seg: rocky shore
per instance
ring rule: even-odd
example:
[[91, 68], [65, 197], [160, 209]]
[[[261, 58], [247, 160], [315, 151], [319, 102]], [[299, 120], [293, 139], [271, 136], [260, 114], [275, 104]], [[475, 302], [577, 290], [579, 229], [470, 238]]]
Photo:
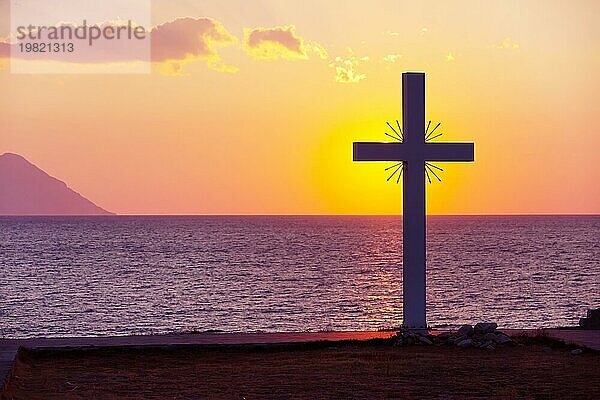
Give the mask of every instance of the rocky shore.
[[455, 346], [463, 348], [475, 347], [490, 350], [494, 350], [497, 346], [515, 345], [516, 343], [507, 335], [497, 330], [497, 323], [478, 323], [475, 325], [463, 325], [455, 332], [444, 332], [436, 335], [432, 334], [425, 330], [421, 331], [415, 330], [402, 330], [397, 332], [394, 346], [400, 346], [422, 345]]

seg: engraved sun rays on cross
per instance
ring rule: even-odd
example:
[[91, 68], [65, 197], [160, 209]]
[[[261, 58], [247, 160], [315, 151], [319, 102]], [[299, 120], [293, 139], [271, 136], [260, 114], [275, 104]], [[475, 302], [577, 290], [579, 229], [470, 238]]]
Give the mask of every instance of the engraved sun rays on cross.
[[[396, 124], [396, 129], [388, 120], [386, 123], [393, 133], [384, 132], [385, 135], [398, 141], [401, 143], [404, 141], [404, 135], [400, 124], [398, 120], [395, 120]], [[385, 168], [385, 171], [393, 170], [386, 181], [389, 181], [396, 177], [396, 183], [398, 184], [402, 175], [404, 167], [404, 162], [399, 162], [397, 163]], [[431, 185], [432, 181], [431, 176], [432, 174], [440, 183], [442, 180], [435, 171], [443, 172], [443, 169], [429, 162], [425, 162], [425, 172], [427, 180]], [[424, 134], [426, 143], [443, 135], [441, 132], [436, 134], [435, 133], [438, 128], [441, 124], [439, 121], [436, 126], [430, 131], [429, 130], [433, 121], [429, 120]]]

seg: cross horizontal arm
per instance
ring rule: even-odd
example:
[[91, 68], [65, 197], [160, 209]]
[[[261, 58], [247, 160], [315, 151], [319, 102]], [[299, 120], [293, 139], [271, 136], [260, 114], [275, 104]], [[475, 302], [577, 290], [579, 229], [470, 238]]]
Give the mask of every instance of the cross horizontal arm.
[[369, 142], [353, 142], [353, 161], [403, 161], [407, 159], [407, 146], [402, 143], [391, 143]]
[[437, 161], [441, 162], [446, 161], [474, 161], [474, 143], [426, 143], [425, 146], [424, 156], [426, 161]]

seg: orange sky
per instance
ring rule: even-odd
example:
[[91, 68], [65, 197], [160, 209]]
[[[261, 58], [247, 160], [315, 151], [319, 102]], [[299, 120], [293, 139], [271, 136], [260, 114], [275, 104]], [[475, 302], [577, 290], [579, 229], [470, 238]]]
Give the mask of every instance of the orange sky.
[[[597, 125], [600, 55], [598, 51], [600, 3], [593, 1], [564, 2], [550, 1], [445, 2], [359, 1], [179, 1], [153, 2], [153, 23], [158, 26], [184, 17], [203, 18], [202, 28], [228, 34], [223, 44], [178, 21], [172, 26], [210, 46], [210, 53], [191, 52], [185, 60], [156, 61], [149, 75], [11, 75], [6, 59], [0, 59], [0, 152], [17, 152], [109, 211], [136, 214], [397, 214], [401, 212], [401, 185], [386, 182], [385, 167], [393, 163], [352, 163], [351, 141], [385, 141], [385, 121], [400, 118], [400, 80], [402, 71], [413, 70], [427, 72], [427, 116], [442, 123], [443, 136], [436, 140], [476, 142], [476, 163], [444, 164], [443, 182], [426, 186], [429, 214], [600, 213], [600, 138]], [[0, 24], [0, 38], [10, 31], [6, 17]], [[167, 50], [188, 52], [184, 43], [174, 43]], [[0, 0], [0, 13], [7, 16], [7, 0]]]

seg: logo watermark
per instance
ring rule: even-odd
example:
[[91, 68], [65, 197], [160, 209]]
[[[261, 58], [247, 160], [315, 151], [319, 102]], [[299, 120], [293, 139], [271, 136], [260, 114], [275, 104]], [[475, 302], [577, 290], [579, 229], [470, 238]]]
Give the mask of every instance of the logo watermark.
[[61, 74], [84, 73], [150, 73], [151, 52], [150, 0], [11, 0], [11, 33], [9, 37], [11, 73], [57, 73]]

